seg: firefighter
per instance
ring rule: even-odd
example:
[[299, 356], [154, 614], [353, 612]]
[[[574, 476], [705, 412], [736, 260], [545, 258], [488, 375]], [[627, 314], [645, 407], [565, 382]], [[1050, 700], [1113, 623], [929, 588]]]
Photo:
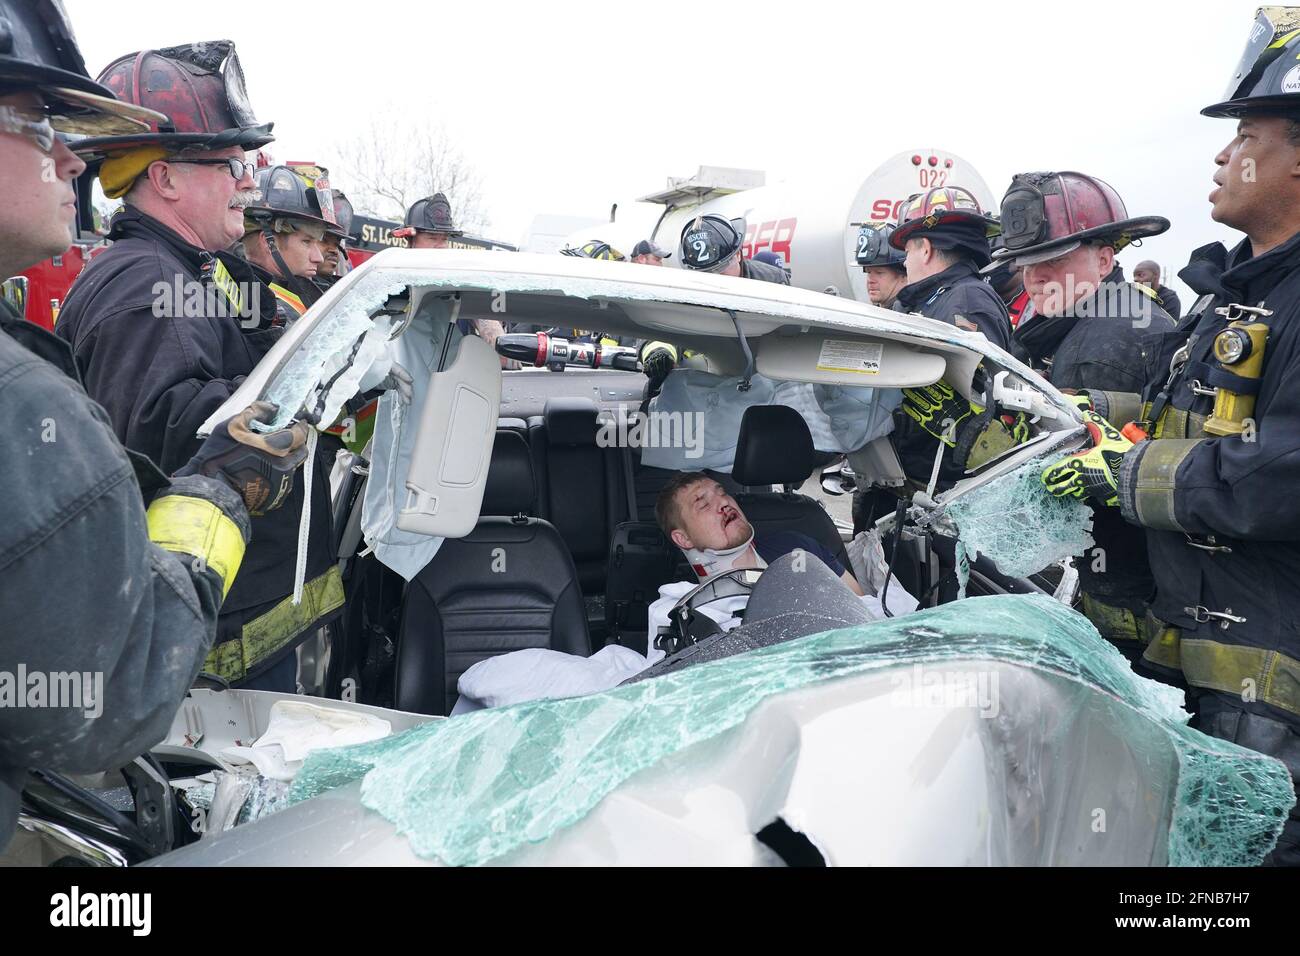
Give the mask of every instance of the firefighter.
[[[1149, 288], [1112, 279], [1116, 254], [1136, 240], [1165, 233], [1170, 223], [1160, 216], [1130, 217], [1120, 196], [1104, 181], [1082, 173], [1069, 171], [1016, 174], [1001, 204], [1002, 242], [994, 261], [1021, 275], [1032, 302], [1032, 314], [1013, 333], [1012, 351], [1061, 390], [1079, 393], [1095, 391], [1139, 392], [1156, 372], [1161, 336], [1172, 331], [1175, 325]], [[1084, 615], [1133, 662], [1139, 658], [1149, 638], [1144, 613], [1154, 586], [1143, 531], [1125, 521], [1116, 510], [1099, 511], [1093, 522], [1094, 549], [1076, 559]]]
[[[1203, 109], [1203, 115], [1234, 119], [1238, 129], [1216, 158], [1211, 218], [1246, 235], [1230, 252], [1217, 243], [1198, 250], [1181, 276], [1204, 295], [1168, 339], [1159, 375], [1141, 396], [1093, 391], [1089, 427], [1094, 445], [1045, 469], [1044, 481], [1052, 492], [1085, 498], [1145, 529], [1156, 586], [1152, 632], [1142, 663], [1186, 689], [1196, 729], [1278, 758], [1300, 780], [1300, 634], [1293, 621], [1300, 602], [1300, 505], [1290, 493], [1300, 480], [1300, 180], [1300, 93], [1295, 93], [1300, 33], [1275, 25], [1269, 14], [1284, 13], [1294, 22], [1296, 8], [1266, 8], [1258, 14], [1247, 50], [1226, 100]], [[1300, 811], [1293, 809], [1268, 863], [1300, 866]], [[1110, 425], [1135, 420], [1121, 432]]]
[[[989, 241], [999, 230], [998, 222], [983, 212], [973, 194], [959, 187], [944, 187], [911, 197], [902, 207], [897, 227], [889, 237], [891, 247], [904, 252], [908, 283], [897, 293], [895, 309], [915, 313], [983, 335], [1001, 348], [1007, 348], [1009, 325], [1006, 309], [998, 295], [977, 275], [990, 261]], [[942, 380], [929, 387], [903, 390], [903, 400], [896, 415], [894, 441], [905, 473], [915, 487], [947, 490], [969, 470], [1005, 452], [1029, 436], [1023, 415], [1004, 423], [993, 409], [970, 402], [949, 382]]]
[[889, 241], [894, 248], [905, 253], [906, 286], [897, 294], [897, 308], [901, 311], [914, 312], [972, 331], [978, 331], [1002, 349], [1008, 346], [1010, 326], [1007, 311], [1000, 298], [979, 278], [979, 271], [991, 262], [989, 240], [999, 232], [998, 222], [984, 213], [971, 192], [959, 187], [939, 187], [913, 197], [905, 204]]
[[351, 269], [347, 254], [353, 211], [352, 205], [340, 189], [332, 189], [333, 206], [337, 224], [326, 229], [325, 239], [322, 244], [323, 261], [313, 281], [324, 292]]
[[[126, 451], [112, 434], [107, 417], [79, 386], [68, 344], [15, 314], [0, 298], [0, 404], [5, 410], [7, 437], [0, 475], [6, 494], [0, 529], [0, 668], [11, 674], [105, 674], [99, 700], [84, 707], [0, 707], [0, 851], [13, 837], [27, 767], [80, 774], [116, 770], [162, 739], [212, 643], [221, 602], [241, 565], [250, 533], [247, 501], [259, 509], [274, 503], [258, 492], [261, 475], [292, 476], [306, 434], [279, 432], [244, 445], [253, 411], [223, 426], [199, 449], [188, 475], [169, 480], [142, 457]], [[129, 134], [163, 118], [113, 100], [111, 91], [91, 81], [60, 3], [0, 0], [0, 270], [10, 276], [69, 249], [75, 208], [73, 182], [86, 166], [55, 134]]]
[[907, 283], [904, 253], [891, 245], [889, 241], [896, 228], [893, 224], [870, 224], [860, 227], [855, 256], [867, 279], [868, 296], [871, 303], [886, 309], [892, 309], [898, 293]]
[[[441, 191], [413, 203], [407, 210], [403, 226], [392, 233], [394, 237], [407, 239], [412, 249], [449, 249], [451, 239], [462, 237], [465, 233], [454, 224], [448, 198]], [[492, 346], [498, 337], [506, 332], [502, 322], [485, 318], [457, 319], [457, 325], [462, 334], [476, 334]], [[509, 368], [508, 360], [501, 358], [502, 368]]]
[[1158, 263], [1151, 260], [1144, 260], [1137, 265], [1134, 270], [1134, 281], [1153, 291], [1162, 307], [1176, 323], [1181, 315], [1181, 302], [1177, 294], [1171, 289], [1161, 284], [1161, 269]]
[[448, 199], [443, 193], [439, 192], [416, 202], [407, 210], [403, 226], [392, 233], [395, 238], [407, 238], [412, 249], [447, 249], [451, 239], [463, 236], [464, 232], [454, 224]]
[[[217, 41], [130, 53], [107, 66], [99, 79], [125, 101], [166, 112], [166, 119], [137, 135], [89, 138], [76, 147], [103, 161], [98, 174], [108, 196], [125, 198], [125, 207], [112, 219], [112, 246], [91, 261], [70, 290], [56, 332], [71, 345], [90, 396], [102, 404], [120, 441], [171, 473], [195, 455], [197, 428], [226, 400], [284, 332], [276, 326], [278, 300], [245, 260], [226, 250], [244, 235], [245, 211], [255, 196], [253, 172], [244, 155], [272, 140], [270, 124], [259, 124], [250, 109], [233, 43]], [[319, 449], [310, 488], [298, 481], [283, 508], [252, 521], [254, 540], [222, 609], [216, 641], [203, 669], [240, 686], [292, 692], [295, 688], [295, 646], [342, 611], [343, 583], [331, 551], [329, 463]], [[308, 494], [311, 502], [303, 599], [292, 603], [301, 511]]]
[[245, 257], [262, 271], [261, 275], [280, 304], [282, 320], [293, 321], [320, 297], [321, 291], [313, 282], [324, 259], [323, 246], [327, 230], [339, 228], [332, 211], [332, 193], [320, 193], [289, 166], [260, 167], [255, 173], [254, 184], [261, 198], [246, 208], [243, 247]]
[[746, 225], [743, 219], [729, 219], [713, 214], [705, 214], [689, 221], [682, 231], [679, 252], [683, 268], [788, 285], [791, 277], [780, 267], [746, 258], [742, 254]]

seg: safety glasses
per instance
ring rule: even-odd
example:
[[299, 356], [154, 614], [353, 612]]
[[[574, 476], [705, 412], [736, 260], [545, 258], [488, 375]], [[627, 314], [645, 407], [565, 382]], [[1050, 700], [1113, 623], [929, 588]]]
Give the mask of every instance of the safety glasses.
[[241, 180], [247, 175], [251, 175], [255, 167], [253, 163], [236, 158], [215, 158], [211, 159], [169, 159], [168, 162], [184, 164], [214, 166], [225, 166], [233, 178], [237, 181]]
[[0, 132], [16, 134], [31, 138], [44, 153], [51, 153], [55, 141], [55, 131], [48, 116], [41, 107], [17, 107], [10, 105], [0, 105]]

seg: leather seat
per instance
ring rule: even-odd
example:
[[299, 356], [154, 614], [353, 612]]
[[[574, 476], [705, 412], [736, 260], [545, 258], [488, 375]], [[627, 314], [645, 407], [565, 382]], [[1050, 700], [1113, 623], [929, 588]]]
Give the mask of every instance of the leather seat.
[[[781, 404], [748, 407], [742, 419], [731, 477], [744, 486], [775, 485], [793, 489], [807, 479], [816, 468], [817, 456], [807, 424], [797, 410]], [[779, 492], [748, 492], [734, 497], [756, 532], [793, 531], [814, 538], [835, 554], [846, 568], [850, 566], [844, 543], [832, 519], [818, 501], [791, 490]]]
[[459, 676], [474, 663], [489, 657], [526, 648], [545, 648], [586, 656], [592, 653], [585, 609], [572, 558], [555, 527], [535, 516], [536, 489], [529, 450], [523, 438], [511, 429], [497, 431], [479, 522], [466, 538], [445, 540], [432, 561], [409, 584], [404, 598], [396, 668], [395, 706], [403, 711], [447, 715], [455, 704]]
[[599, 428], [597, 403], [587, 398], [555, 397], [547, 399], [542, 416], [529, 419], [529, 441], [538, 488], [539, 515], [553, 524], [568, 547], [585, 596], [596, 597], [604, 594], [609, 544], [615, 526], [626, 517], [628, 506], [622, 478], [622, 461], [617, 447], [601, 448], [596, 444]]

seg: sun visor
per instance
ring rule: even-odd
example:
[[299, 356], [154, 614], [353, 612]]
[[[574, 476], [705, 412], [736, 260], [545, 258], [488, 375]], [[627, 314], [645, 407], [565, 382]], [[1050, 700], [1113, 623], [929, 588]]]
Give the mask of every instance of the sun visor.
[[471, 336], [462, 339], [456, 360], [446, 371], [433, 373], [421, 415], [410, 466], [405, 481], [407, 499], [397, 518], [397, 527], [404, 531], [447, 538], [460, 538], [471, 532], [479, 516], [499, 413], [501, 389], [500, 361], [492, 347], [479, 338]]

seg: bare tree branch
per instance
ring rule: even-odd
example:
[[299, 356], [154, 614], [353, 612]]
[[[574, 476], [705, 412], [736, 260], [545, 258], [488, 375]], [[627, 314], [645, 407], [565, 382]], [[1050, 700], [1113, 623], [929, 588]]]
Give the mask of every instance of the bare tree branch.
[[451, 139], [445, 128], [427, 116], [415, 119], [391, 110], [374, 115], [337, 149], [338, 162], [331, 178], [345, 191], [359, 214], [382, 218], [402, 220], [408, 207], [419, 199], [440, 191], [447, 195], [456, 225], [469, 232], [483, 232], [489, 225], [483, 205], [481, 177]]

